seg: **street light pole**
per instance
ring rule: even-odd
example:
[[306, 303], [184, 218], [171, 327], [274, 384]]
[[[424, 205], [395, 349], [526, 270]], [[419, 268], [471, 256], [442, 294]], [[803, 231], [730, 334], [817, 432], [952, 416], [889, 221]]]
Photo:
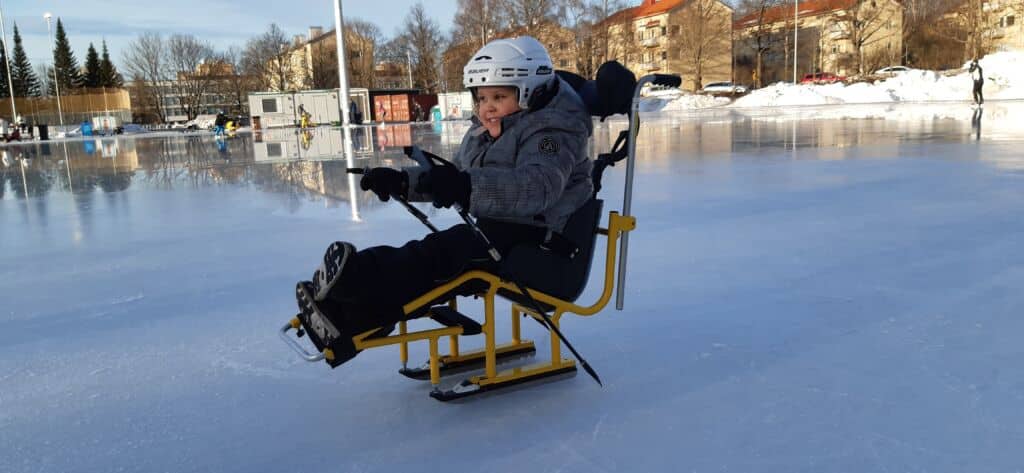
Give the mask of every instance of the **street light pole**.
[[794, 30], [793, 61], [793, 80], [794, 84], [798, 83], [797, 69], [798, 55], [798, 23], [799, 15], [798, 10], [799, 4], [799, 0], [794, 0]]
[[335, 0], [335, 22], [336, 44], [338, 63], [339, 85], [339, 94], [338, 99], [341, 112], [342, 122], [342, 126], [346, 128], [350, 126], [349, 105], [349, 90], [347, 78], [346, 57], [344, 43], [343, 18], [341, 0]]
[[4, 22], [3, 17], [2, 6], [0, 6], [0, 35], [2, 35], [3, 49], [5, 60], [7, 79], [9, 90], [9, 95], [11, 103], [12, 113], [11, 119], [12, 124], [16, 122], [17, 116], [13, 87], [13, 83], [11, 78], [10, 57], [7, 50], [7, 42]]
[[409, 88], [411, 89], [413, 88], [412, 71], [411, 52], [407, 48], [406, 52], [407, 58], [407, 68], [408, 74]]
[[[60, 96], [59, 83], [57, 73], [57, 65], [55, 60], [54, 63], [54, 84], [57, 101], [59, 120], [59, 124], [63, 130], [64, 124]], [[49, 12], [44, 13], [44, 18], [47, 22], [48, 34], [52, 45], [54, 42], [51, 26], [51, 22], [52, 14]]]

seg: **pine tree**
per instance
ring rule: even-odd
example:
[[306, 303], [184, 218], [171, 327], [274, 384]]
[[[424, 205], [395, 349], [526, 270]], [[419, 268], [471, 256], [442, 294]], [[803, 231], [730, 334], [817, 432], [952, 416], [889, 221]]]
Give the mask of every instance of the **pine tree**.
[[38, 96], [40, 92], [38, 79], [33, 71], [32, 66], [23, 47], [20, 34], [15, 23], [13, 36], [14, 42], [14, 48], [11, 67], [12, 82], [14, 87], [14, 93], [16, 97]]
[[101, 81], [101, 68], [99, 56], [93, 44], [90, 42], [85, 62], [85, 71], [83, 79], [83, 83], [84, 87], [93, 88], [97, 88], [102, 86]]
[[7, 68], [6, 46], [1, 39], [0, 41], [0, 98], [5, 98], [10, 96], [10, 89], [8, 85], [6, 66]]
[[[54, 58], [54, 68], [56, 69], [57, 81], [62, 94], [74, 88], [82, 87], [83, 82], [77, 61], [72, 51], [63, 26], [62, 21], [58, 18], [57, 23], [55, 41], [55, 47], [53, 52]], [[50, 93], [56, 93], [51, 88]]]
[[103, 87], [113, 87], [115, 88], [123, 86], [123, 79], [110, 59], [107, 46], [105, 40], [102, 41], [102, 53], [100, 63], [100, 85]]

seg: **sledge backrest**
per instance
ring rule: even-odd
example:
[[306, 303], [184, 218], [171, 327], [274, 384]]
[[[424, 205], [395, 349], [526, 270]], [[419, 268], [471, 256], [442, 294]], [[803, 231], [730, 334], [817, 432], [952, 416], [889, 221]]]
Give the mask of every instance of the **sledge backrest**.
[[616, 61], [609, 61], [599, 67], [594, 80], [589, 80], [577, 74], [566, 71], [559, 70], [555, 73], [571, 86], [577, 93], [583, 101], [591, 115], [599, 117], [602, 121], [609, 116], [616, 114], [628, 114], [630, 105], [637, 82], [635, 75], [620, 63]]
[[[562, 79], [572, 86], [587, 107], [590, 114], [599, 117], [602, 121], [610, 115], [623, 114], [630, 116], [630, 108], [637, 84], [636, 76], [617, 61], [609, 61], [600, 66], [594, 80], [590, 81], [576, 74], [565, 71], [555, 71]], [[626, 130], [622, 131], [616, 140], [611, 151], [602, 154], [595, 160], [591, 178], [594, 186], [593, 197], [597, 196], [602, 187], [601, 180], [605, 169], [626, 158], [628, 151], [628, 140], [629, 130], [634, 125], [630, 123]]]
[[[528, 288], [535, 289], [566, 301], [573, 302], [582, 294], [588, 280], [596, 242], [597, 230], [600, 223], [603, 201], [592, 198], [571, 215], [561, 235], [578, 246], [579, 252], [571, 259], [531, 245], [518, 246], [512, 249], [508, 257], [504, 258], [500, 274], [505, 277], [521, 282]], [[520, 301], [517, 295], [510, 293], [501, 293], [505, 297], [525, 305], [527, 301]]]

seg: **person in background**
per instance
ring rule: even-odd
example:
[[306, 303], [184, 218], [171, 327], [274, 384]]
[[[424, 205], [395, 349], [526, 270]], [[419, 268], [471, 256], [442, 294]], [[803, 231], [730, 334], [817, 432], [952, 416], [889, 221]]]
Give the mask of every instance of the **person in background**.
[[423, 120], [423, 110], [418, 102], [413, 102], [413, 114], [412, 121], [418, 122]]
[[362, 116], [354, 100], [350, 100], [349, 107], [349, 116], [351, 123], [358, 125], [362, 123]]
[[223, 136], [225, 131], [225, 127], [228, 120], [226, 116], [223, 111], [218, 111], [214, 123], [214, 130], [215, 136]]
[[977, 105], [981, 105], [984, 103], [983, 90], [984, 78], [982, 69], [976, 58], [970, 64], [969, 72], [973, 81], [973, 99]]

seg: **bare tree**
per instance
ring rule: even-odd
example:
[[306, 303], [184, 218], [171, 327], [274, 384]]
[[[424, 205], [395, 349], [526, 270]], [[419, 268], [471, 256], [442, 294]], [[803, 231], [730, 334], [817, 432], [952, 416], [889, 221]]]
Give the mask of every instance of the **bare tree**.
[[[41, 96], [47, 96], [52, 85], [54, 75], [52, 67], [46, 64], [37, 64], [35, 73], [39, 80], [39, 84]], [[6, 90], [3, 95], [4, 97], [8, 96]]]
[[[372, 87], [374, 78], [374, 70], [376, 50], [382, 42], [382, 34], [379, 28], [373, 23], [355, 18], [345, 20], [345, 27], [355, 35], [351, 42], [346, 36], [347, 62], [350, 84], [363, 87]], [[335, 57], [335, 83], [337, 78], [336, 66], [337, 62]]]
[[176, 77], [174, 85], [182, 107], [188, 119], [193, 119], [202, 111], [201, 107], [205, 102], [204, 97], [213, 91], [215, 81], [218, 77], [227, 75], [225, 64], [215, 58], [213, 49], [211, 45], [198, 39], [192, 35], [177, 34], [170, 37], [167, 42], [167, 63]]
[[948, 38], [963, 46], [962, 59], [966, 60], [974, 58], [979, 58], [996, 49], [998, 36], [997, 29], [1002, 27], [1007, 16], [1017, 16], [1024, 12], [1024, 3], [1020, 0], [1014, 0], [998, 3], [981, 0], [966, 0], [940, 17], [939, 21], [934, 22], [934, 31], [941, 36]]
[[443, 40], [438, 24], [428, 17], [422, 2], [418, 2], [411, 9], [405, 20], [402, 33], [403, 41], [414, 62], [412, 72], [414, 86], [430, 92], [436, 92], [439, 84], [439, 80], [437, 55], [440, 51]]
[[271, 24], [263, 34], [248, 41], [243, 53], [243, 63], [245, 67], [245, 72], [257, 78], [261, 90], [275, 90], [282, 91], [287, 90], [288, 86], [296, 82], [297, 74], [291, 60], [291, 45], [284, 33], [276, 24]]
[[537, 29], [541, 28], [545, 21], [553, 20], [556, 0], [492, 0], [501, 3], [501, 8], [507, 16], [509, 20], [509, 27], [520, 31], [526, 35], [534, 35]]
[[678, 40], [680, 55], [684, 68], [682, 72], [691, 76], [694, 90], [702, 88], [704, 72], [715, 67], [729, 66], [721, 63], [723, 57], [725, 61], [731, 61], [732, 24], [731, 15], [725, 5], [715, 0], [691, 0], [687, 6], [680, 12], [679, 21], [680, 28]]
[[168, 78], [166, 72], [168, 66], [165, 62], [166, 52], [166, 45], [161, 35], [157, 33], [149, 32], [142, 34], [128, 45], [123, 53], [122, 61], [126, 72], [133, 82], [133, 86], [137, 92], [136, 96], [142, 98], [146, 108], [152, 111], [159, 122], [164, 122], [168, 118], [165, 103], [168, 93], [168, 89], [162, 85]]
[[754, 55], [754, 75], [753, 85], [758, 88], [763, 86], [765, 75], [764, 59], [766, 54], [777, 46], [777, 35], [771, 31], [770, 22], [766, 18], [766, 13], [779, 4], [781, 0], [742, 0], [738, 9], [745, 14], [739, 21], [745, 29], [745, 37], [743, 42], [753, 49]]
[[[614, 58], [611, 54], [612, 49], [611, 44], [612, 38], [610, 34], [609, 19], [618, 12], [623, 10], [625, 7], [623, 0], [594, 0], [589, 3], [588, 14], [590, 21], [593, 26], [592, 37], [595, 58], [594, 61], [598, 65]], [[627, 29], [630, 34], [630, 38], [632, 41], [632, 26], [630, 17]]]
[[508, 24], [508, 16], [505, 11], [505, 0], [458, 0], [456, 14], [453, 22], [452, 43], [467, 43], [478, 49], [496, 37], [498, 33], [506, 28]]
[[592, 77], [599, 65], [598, 60], [594, 35], [595, 30], [592, 16], [593, 8], [586, 0], [556, 0], [556, 8], [558, 23], [572, 32], [573, 36], [572, 49], [575, 72], [585, 77]]
[[945, 68], [962, 59], [964, 45], [949, 37], [945, 32], [944, 15], [961, 0], [904, 0], [903, 59], [905, 64], [927, 69]]
[[217, 55], [216, 61], [224, 64], [227, 76], [215, 81], [215, 91], [226, 98], [232, 104], [232, 113], [242, 113], [247, 107], [248, 94], [259, 86], [253, 76], [245, 73], [242, 58], [242, 50], [236, 46], [231, 46], [229, 49]]
[[886, 38], [883, 30], [886, 28], [887, 12], [884, 7], [888, 5], [888, 1], [864, 0], [854, 0], [849, 8], [834, 10], [829, 19], [829, 25], [839, 34], [834, 38], [849, 41], [852, 46], [852, 53], [850, 60], [854, 63], [859, 74], [865, 74], [865, 51], [867, 47]]

